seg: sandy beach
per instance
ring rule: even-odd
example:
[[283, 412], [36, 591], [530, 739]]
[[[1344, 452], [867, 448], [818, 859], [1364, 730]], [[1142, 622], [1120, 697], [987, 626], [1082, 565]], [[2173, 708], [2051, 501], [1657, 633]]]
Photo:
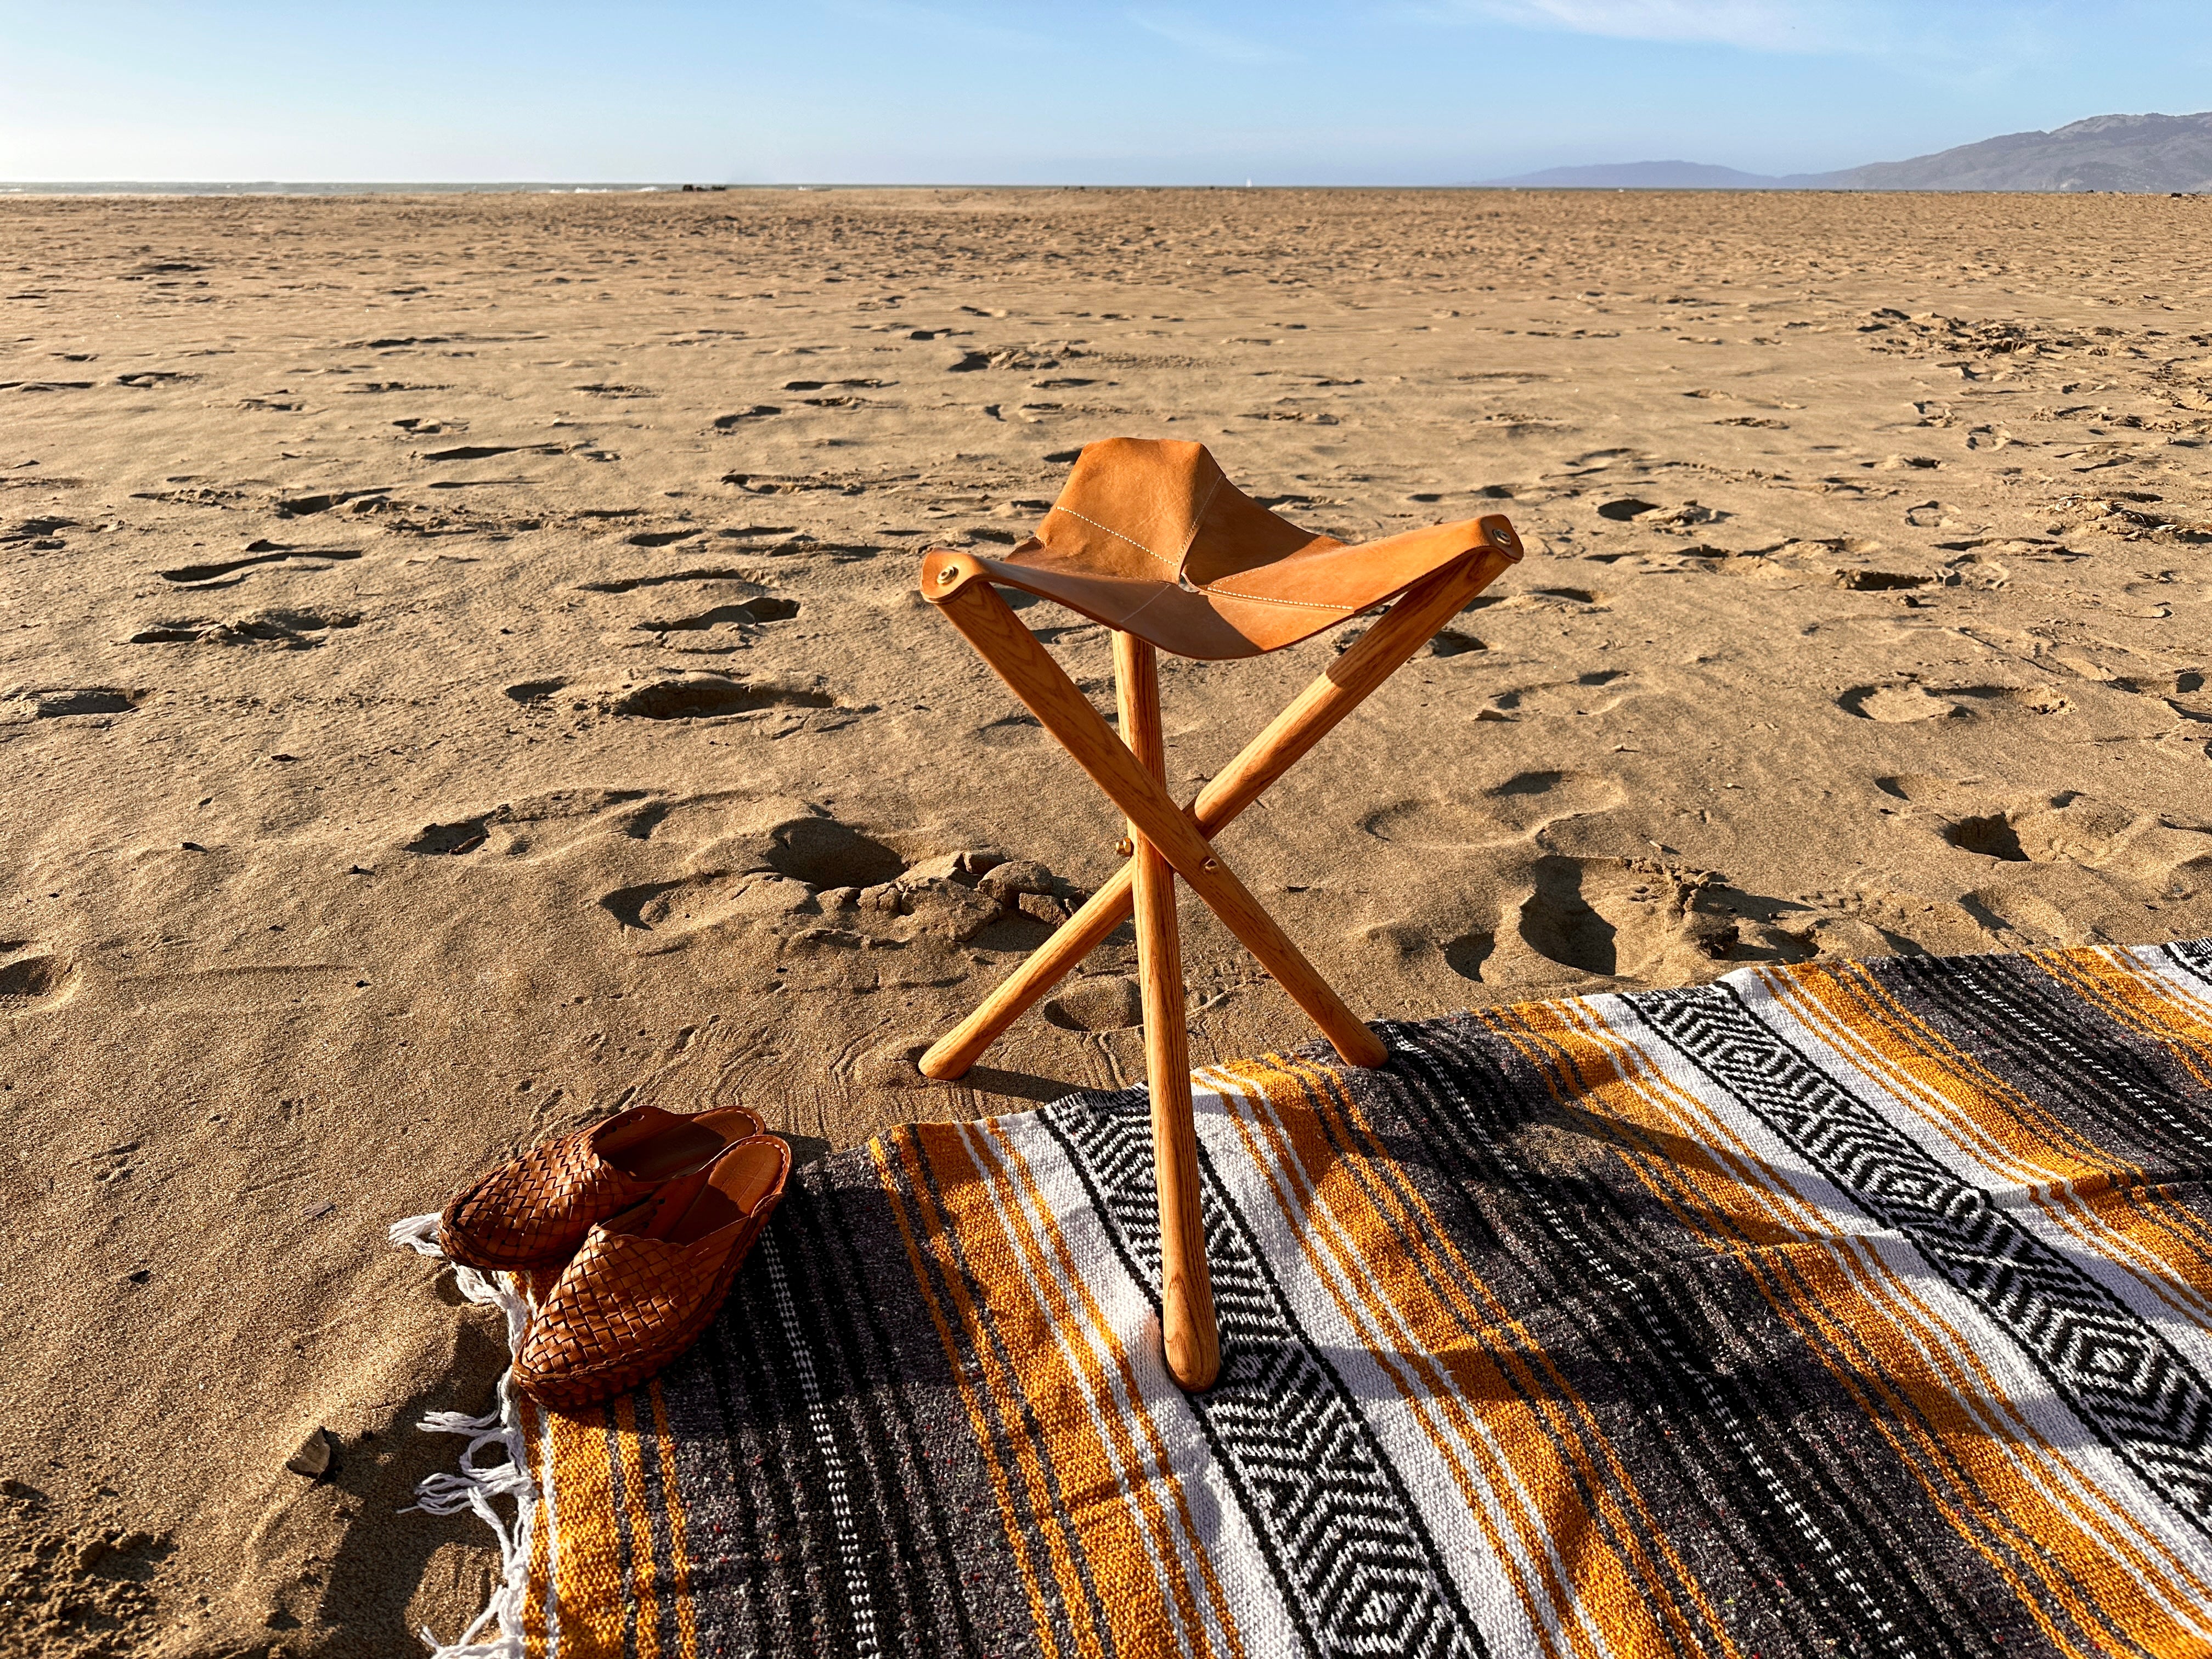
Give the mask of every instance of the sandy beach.
[[[0, 1426], [0, 1646], [20, 1654], [396, 1655], [473, 1615], [498, 1567], [475, 1521], [397, 1513], [459, 1443], [414, 1428], [425, 1411], [484, 1409], [505, 1352], [497, 1323], [384, 1233], [508, 1150], [629, 1103], [752, 1104], [809, 1159], [897, 1121], [1000, 1114], [1143, 1075], [1127, 930], [957, 1086], [926, 1085], [911, 1059], [1115, 866], [1119, 822], [914, 587], [925, 547], [1012, 545], [1046, 508], [1080, 444], [1115, 434], [1195, 439], [1284, 517], [1350, 540], [1502, 510], [1531, 553], [1223, 839], [1224, 852], [1362, 1015], [1413, 1018], [1498, 1001], [1705, 980], [1749, 962], [2164, 940], [2212, 933], [2212, 202], [2201, 198], [1429, 191], [848, 191], [629, 195], [0, 201], [0, 1274], [11, 1310]], [[1170, 781], [1187, 797], [1343, 644], [1340, 633], [1250, 663], [1164, 663]], [[1183, 906], [1195, 1062], [1306, 1042], [1310, 1029], [1200, 905]], [[1040, 604], [1022, 613], [1085, 690], [1110, 701], [1107, 632]], [[1046, 866], [1059, 890], [1005, 905], [973, 888], [979, 854]], [[320, 1480], [285, 1467], [318, 1428], [335, 1451]]]

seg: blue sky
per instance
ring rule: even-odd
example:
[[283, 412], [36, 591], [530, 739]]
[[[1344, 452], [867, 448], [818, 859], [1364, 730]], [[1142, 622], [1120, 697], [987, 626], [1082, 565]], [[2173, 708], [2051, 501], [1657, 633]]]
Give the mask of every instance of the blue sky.
[[0, 179], [647, 179], [719, 182], [1453, 183], [1578, 162], [1680, 158], [1775, 173], [1853, 166], [2110, 112], [2212, 108], [2212, 5], [2200, 0], [1377, 0], [1373, 3], [957, 3], [956, 0], [784, 0], [779, 4], [305, 0], [280, 4], [0, 0]]

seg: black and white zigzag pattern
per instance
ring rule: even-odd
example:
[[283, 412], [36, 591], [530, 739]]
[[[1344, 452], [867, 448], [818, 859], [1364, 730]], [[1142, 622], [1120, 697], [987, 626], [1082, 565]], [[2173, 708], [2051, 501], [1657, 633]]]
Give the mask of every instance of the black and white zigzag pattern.
[[2063, 1255], [2021, 1228], [1984, 1192], [1960, 1179], [1867, 1103], [1851, 1095], [1754, 1015], [1733, 987], [1717, 985], [1635, 998], [1633, 1012], [1739, 1103], [1754, 1113], [1863, 1211], [1909, 1241], [1923, 1259], [2011, 1338], [2085, 1423], [2148, 1484], [2202, 1528], [2212, 1518], [2212, 1390], [2165, 1338]]
[[2172, 959], [2207, 984], [2212, 987], [2212, 939], [2201, 939], [2172, 944], [2162, 948]]
[[[1223, 1352], [1220, 1381], [1191, 1401], [1268, 1560], [1290, 1611], [1315, 1654], [1389, 1653], [1419, 1659], [1471, 1659], [1487, 1651], [1432, 1537], [1354, 1406], [1342, 1381], [1298, 1331], [1244, 1224], [1209, 1169], [1203, 1170], [1206, 1239]], [[1043, 1115], [1107, 1214], [1126, 1267], [1158, 1304], [1158, 1241], [1146, 1098], [1139, 1091], [1108, 1098], [1091, 1096], [1078, 1112], [1054, 1107]]]

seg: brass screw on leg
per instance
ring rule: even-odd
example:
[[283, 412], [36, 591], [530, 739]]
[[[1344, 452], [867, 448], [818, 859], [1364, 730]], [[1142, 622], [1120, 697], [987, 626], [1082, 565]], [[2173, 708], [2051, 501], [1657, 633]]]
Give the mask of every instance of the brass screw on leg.
[[1134, 849], [1133, 842], [1128, 836], [1124, 836], [1116, 844], [1116, 851], [1120, 856], [1126, 858], [1133, 856]]

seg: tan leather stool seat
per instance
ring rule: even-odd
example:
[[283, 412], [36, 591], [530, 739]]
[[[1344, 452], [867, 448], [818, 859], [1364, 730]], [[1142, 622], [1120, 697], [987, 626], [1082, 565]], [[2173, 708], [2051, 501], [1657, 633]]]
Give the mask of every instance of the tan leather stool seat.
[[[1483, 547], [1521, 556], [1511, 527], [1502, 516], [1436, 526], [1352, 545], [1291, 525], [1233, 486], [1203, 444], [1115, 437], [1084, 447], [1064, 489], [1036, 532], [1002, 558], [965, 556], [992, 583], [1031, 592], [1180, 657], [1220, 660], [1253, 656], [1297, 642], [1396, 596], [1419, 580]], [[933, 553], [923, 563], [922, 589], [928, 595], [954, 554]]]

